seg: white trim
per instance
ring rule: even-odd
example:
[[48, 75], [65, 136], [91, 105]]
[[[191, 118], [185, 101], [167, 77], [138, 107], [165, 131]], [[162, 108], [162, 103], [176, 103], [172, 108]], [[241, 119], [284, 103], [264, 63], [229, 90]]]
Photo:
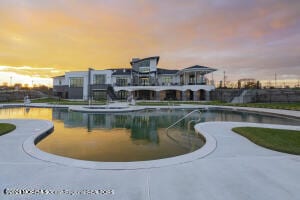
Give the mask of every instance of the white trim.
[[184, 91], [188, 90], [195, 91], [201, 90], [210, 91], [215, 89], [215, 87], [211, 85], [185, 85], [179, 86], [175, 85], [171, 85], [169, 86], [122, 86], [124, 87], [115, 86], [114, 89], [116, 91], [120, 91], [122, 90], [129, 91], [146, 90], [156, 91], [173, 90]]

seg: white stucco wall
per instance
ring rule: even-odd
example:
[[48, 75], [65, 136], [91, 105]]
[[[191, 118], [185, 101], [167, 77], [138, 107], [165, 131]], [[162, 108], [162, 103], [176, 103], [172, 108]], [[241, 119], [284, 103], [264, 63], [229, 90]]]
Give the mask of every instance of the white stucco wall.
[[70, 78], [75, 77], [83, 77], [83, 100], [87, 100], [88, 96], [88, 71], [79, 71], [75, 72], [66, 72], [65, 78], [66, 76], [66, 82], [69, 87], [70, 87]]

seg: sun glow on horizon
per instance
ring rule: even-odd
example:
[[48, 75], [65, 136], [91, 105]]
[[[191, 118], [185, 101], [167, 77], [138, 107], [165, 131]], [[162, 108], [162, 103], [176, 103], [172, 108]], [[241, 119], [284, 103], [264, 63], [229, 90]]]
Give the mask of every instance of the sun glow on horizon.
[[34, 76], [19, 74], [15, 72], [1, 72], [0, 70], [0, 85], [14, 86], [16, 84], [23, 84], [21, 85], [30, 87], [39, 86], [43, 85], [48, 87], [52, 87], [52, 78], [42, 77]]

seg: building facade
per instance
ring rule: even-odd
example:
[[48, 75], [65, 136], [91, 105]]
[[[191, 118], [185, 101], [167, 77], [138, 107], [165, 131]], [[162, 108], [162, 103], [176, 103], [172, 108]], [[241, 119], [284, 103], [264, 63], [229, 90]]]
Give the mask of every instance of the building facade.
[[144, 59], [133, 58], [131, 62], [131, 68], [118, 69], [96, 70], [89, 68], [88, 71], [80, 71], [68, 72], [63, 76], [58, 76], [53, 78], [53, 89], [54, 95], [67, 99], [100, 100], [109, 98], [114, 99], [126, 99], [131, 96], [137, 100], [190, 100], [194, 101], [205, 100], [209, 100], [209, 92], [215, 89], [212, 81], [210, 82], [206, 76], [211, 73], [217, 70], [209, 67], [196, 65], [179, 70], [174, 70], [158, 68], [159, 56], [153, 56], [155, 57], [142, 58]]

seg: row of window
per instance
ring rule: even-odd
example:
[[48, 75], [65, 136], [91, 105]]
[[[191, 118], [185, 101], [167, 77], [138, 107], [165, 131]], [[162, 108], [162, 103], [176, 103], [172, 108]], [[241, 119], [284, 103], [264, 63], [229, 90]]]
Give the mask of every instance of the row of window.
[[71, 78], [70, 79], [70, 87], [83, 87], [83, 77], [73, 77]]
[[[70, 80], [70, 87], [83, 87], [83, 77], [71, 77]], [[106, 82], [106, 76], [104, 75], [95, 75], [93, 81], [94, 84], [105, 84]]]
[[150, 71], [150, 67], [140, 67], [139, 70], [140, 73], [149, 73]]
[[117, 86], [127, 86], [128, 84], [128, 79], [124, 78], [117, 78], [116, 81]]
[[136, 67], [136, 68], [148, 66], [149, 68], [150, 64], [150, 60], [145, 60], [143, 61], [139, 61], [141, 62], [134, 63], [134, 67]]
[[105, 84], [106, 82], [106, 75], [100, 74], [96, 75], [94, 75], [94, 78], [93, 83], [96, 84]]
[[[70, 87], [83, 87], [83, 77], [73, 77], [71, 78], [70, 79]], [[106, 82], [106, 76], [104, 75], [95, 75], [93, 81], [94, 84], [105, 84]], [[116, 80], [116, 84], [119, 86], [124, 86], [128, 85], [128, 79], [124, 78], [117, 78]], [[166, 84], [171, 83], [172, 83], [172, 77], [170, 76], [163, 76], [162, 79], [162, 83]], [[148, 80], [141, 78], [140, 80], [142, 84], [143, 85], [147, 85], [149, 84], [149, 80]], [[194, 83], [196, 79], [195, 78], [194, 76], [190, 76], [189, 79], [189, 83]], [[200, 82], [204, 81], [203, 80], [202, 76], [200, 79]], [[181, 81], [182, 83], [183, 81], [183, 77], [180, 77]]]
[[165, 84], [170, 83], [172, 82], [172, 77], [168, 76], [164, 76], [163, 78], [162, 76], [162, 83], [167, 83]]

